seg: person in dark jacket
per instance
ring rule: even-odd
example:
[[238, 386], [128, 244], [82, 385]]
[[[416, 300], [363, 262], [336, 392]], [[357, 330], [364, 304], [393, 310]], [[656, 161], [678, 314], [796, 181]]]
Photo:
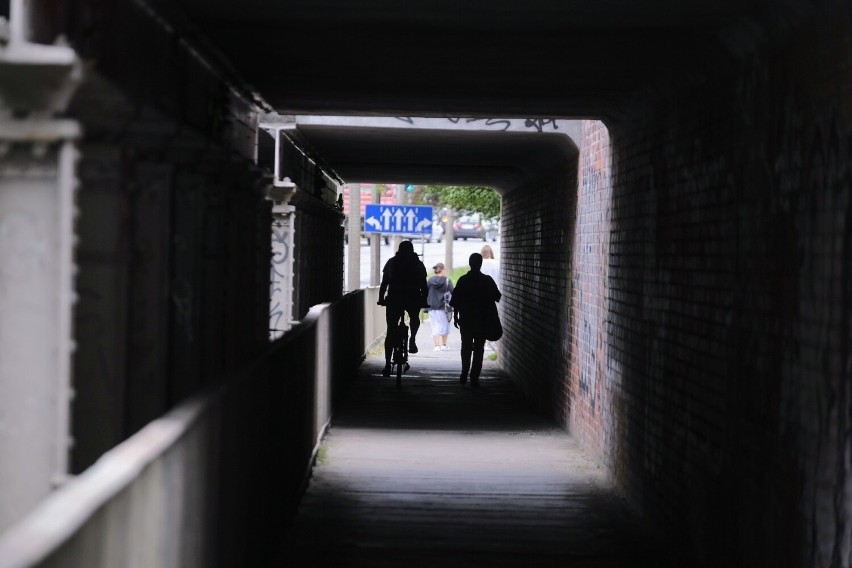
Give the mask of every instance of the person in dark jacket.
[[496, 302], [500, 301], [501, 295], [493, 279], [481, 272], [483, 257], [478, 253], [473, 253], [469, 258], [470, 271], [459, 278], [450, 303], [454, 310], [455, 327], [460, 328], [462, 345], [461, 350], [462, 368], [459, 382], [465, 385], [470, 374], [471, 387], [478, 387], [489, 319], [492, 314], [496, 315]]
[[404, 312], [408, 312], [410, 329], [409, 352], [413, 354], [418, 352], [415, 338], [420, 325], [419, 312], [425, 304], [427, 294], [426, 279], [427, 275], [425, 267], [415, 252], [411, 241], [406, 240], [400, 243], [396, 255], [388, 260], [383, 269], [383, 276], [380, 286], [378, 305], [386, 306], [386, 315], [387, 331], [385, 341], [385, 352], [386, 364], [383, 372], [383, 376], [389, 376], [391, 371], [390, 361], [397, 323]]
[[435, 351], [448, 351], [447, 343], [449, 331], [449, 312], [450, 308], [447, 302], [447, 297], [453, 293], [453, 283], [445, 273], [445, 265], [439, 261], [433, 268], [434, 274], [428, 281], [428, 299], [430, 324], [432, 332]]

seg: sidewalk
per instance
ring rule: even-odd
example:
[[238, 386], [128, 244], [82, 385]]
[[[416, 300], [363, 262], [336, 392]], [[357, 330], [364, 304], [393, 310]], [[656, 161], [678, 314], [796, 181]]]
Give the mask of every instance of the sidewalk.
[[421, 352], [411, 356], [411, 370], [404, 376], [402, 390], [396, 390], [393, 378], [381, 377], [382, 357], [372, 356], [365, 361], [345, 406], [338, 413], [321, 448], [311, 482], [285, 544], [285, 553], [274, 566], [302, 565], [368, 567], [442, 567], [608, 567], [667, 566], [649, 535], [611, 491], [603, 472], [587, 458], [567, 434], [528, 409], [522, 397], [495, 362], [485, 361], [479, 390], [459, 385], [458, 329], [450, 333], [451, 352], [432, 352], [429, 325], [425, 322], [417, 336]]
[[[461, 339], [459, 330], [451, 325], [451, 330], [448, 336], [448, 352], [434, 352], [434, 341], [431, 332], [431, 326], [428, 318], [426, 321], [422, 321], [417, 334], [416, 340], [419, 350], [417, 354], [410, 355], [410, 361], [413, 365], [416, 360], [425, 359], [430, 360], [436, 358], [442, 360], [453, 360], [460, 371], [460, 355]], [[494, 350], [486, 344], [483, 362], [483, 369], [489, 364], [493, 366], [498, 365], [490, 360], [496, 353], [496, 343], [492, 343]], [[452, 352], [452, 356], [447, 355]]]

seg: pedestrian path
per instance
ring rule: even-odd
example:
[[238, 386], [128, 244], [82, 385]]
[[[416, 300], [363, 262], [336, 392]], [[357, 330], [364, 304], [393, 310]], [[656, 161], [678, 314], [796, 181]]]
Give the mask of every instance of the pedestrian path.
[[509, 378], [501, 375], [497, 361], [485, 361], [479, 390], [458, 384], [458, 331], [451, 334], [451, 352], [432, 352], [428, 322], [417, 336], [421, 353], [411, 356], [411, 370], [404, 376], [402, 390], [396, 390], [393, 378], [381, 377], [382, 356], [370, 356], [363, 364], [344, 407], [336, 415], [318, 456], [313, 476], [275, 566], [386, 567], [615, 567], [667, 566], [653, 538], [610, 489], [603, 471], [579, 449], [569, 435], [529, 409]]

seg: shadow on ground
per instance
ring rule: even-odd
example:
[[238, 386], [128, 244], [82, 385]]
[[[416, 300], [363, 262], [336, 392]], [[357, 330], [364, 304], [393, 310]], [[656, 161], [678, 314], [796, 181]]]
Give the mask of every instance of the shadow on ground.
[[[411, 357], [411, 370], [404, 376], [401, 390], [396, 388], [395, 379], [381, 376], [383, 357], [373, 355], [364, 362], [321, 447], [313, 474], [295, 519], [272, 566], [405, 567], [586, 567], [607, 568], [683, 566], [689, 563], [672, 563], [655, 537], [612, 490], [604, 471], [563, 431], [534, 412], [495, 362], [485, 364], [479, 390], [458, 384], [458, 348], [452, 343], [450, 352], [425, 351]], [[429, 347], [428, 326], [417, 336], [421, 346]]]

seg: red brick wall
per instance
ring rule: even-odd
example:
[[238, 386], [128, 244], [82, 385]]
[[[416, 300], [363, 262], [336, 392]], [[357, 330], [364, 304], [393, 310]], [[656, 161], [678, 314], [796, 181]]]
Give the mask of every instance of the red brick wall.
[[576, 231], [573, 235], [570, 316], [570, 337], [569, 376], [570, 412], [569, 431], [602, 460], [611, 444], [610, 384], [607, 380], [608, 359], [607, 314], [608, 304], [607, 281], [610, 226], [609, 221], [611, 202], [611, 160], [609, 136], [606, 127], [600, 121], [583, 121], [579, 164]]
[[590, 124], [584, 129], [574, 254], [568, 389], [571, 394], [570, 429], [607, 464], [627, 498], [710, 566], [852, 566], [852, 208], [852, 73], [852, 48], [849, 17], [837, 17], [809, 34], [771, 41], [728, 74], [714, 76], [702, 87], [678, 93], [611, 127], [612, 187], [596, 178], [609, 160], [601, 125]]
[[571, 248], [576, 202], [576, 154], [566, 157], [567, 161], [543, 179], [509, 193], [502, 198], [501, 231], [502, 276], [501, 289], [503, 296], [500, 307], [504, 330], [500, 351], [502, 366], [519, 384], [529, 398], [544, 411], [554, 415], [564, 426], [568, 419], [568, 401], [567, 386], [560, 378], [566, 374], [568, 326], [568, 305], [570, 290], [566, 288], [566, 275], [570, 272]]

